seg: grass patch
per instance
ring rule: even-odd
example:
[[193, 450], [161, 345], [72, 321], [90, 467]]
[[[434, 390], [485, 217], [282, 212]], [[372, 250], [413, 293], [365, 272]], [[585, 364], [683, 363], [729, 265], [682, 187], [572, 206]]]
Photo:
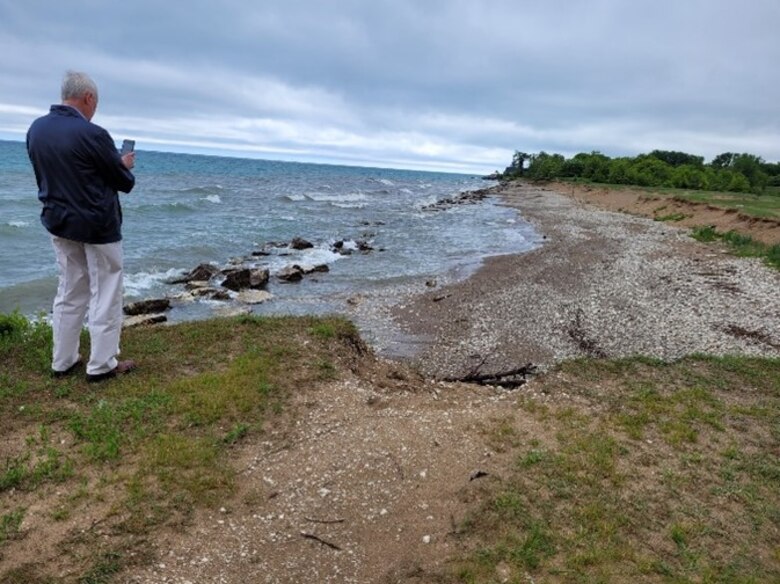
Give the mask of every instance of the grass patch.
[[454, 559], [455, 568], [443, 581], [475, 583], [537, 581], [574, 582], [780, 582], [780, 359], [716, 358], [695, 356], [671, 364], [644, 359], [580, 360], [563, 364], [543, 382], [548, 394], [564, 393], [579, 396], [577, 409], [548, 403], [546, 408], [522, 408], [525, 413], [556, 429], [554, 442], [526, 439], [510, 447], [516, 463], [511, 471], [482, 491], [481, 502], [461, 524], [458, 532], [470, 551]]
[[746, 235], [740, 234], [734, 231], [722, 233], [710, 226], [695, 227], [692, 231], [692, 237], [700, 241], [705, 242], [722, 241], [728, 244], [735, 254], [742, 257], [755, 257], [762, 258], [766, 264], [776, 269], [780, 269], [780, 244], [770, 245], [765, 244]]
[[[123, 352], [139, 362], [138, 371], [97, 386], [87, 384], [82, 374], [57, 381], [50, 376], [51, 330], [43, 323], [30, 323], [15, 313], [0, 316], [0, 360], [4, 365], [0, 380], [0, 420], [7, 437], [0, 464], [0, 541], [12, 546], [25, 511], [10, 508], [10, 493], [44, 509], [37, 515], [59, 526], [77, 525], [87, 506], [112, 532], [110, 551], [95, 554], [105, 543], [89, 530], [76, 529], [82, 534], [57, 551], [82, 571], [77, 582], [110, 582], [123, 568], [135, 541], [145, 538], [160, 526], [185, 526], [195, 509], [223, 504], [234, 494], [236, 471], [231, 458], [237, 444], [263, 429], [271, 418], [285, 414], [289, 395], [340, 375], [343, 363], [364, 349], [353, 324], [337, 318], [257, 318], [249, 316], [127, 331], [123, 334]], [[0, 581], [47, 581], [47, 563], [44, 557], [40, 563], [21, 566], [3, 565]], [[89, 338], [82, 337], [85, 352]]]
[[6, 541], [15, 537], [18, 535], [20, 526], [25, 514], [25, 510], [20, 508], [0, 516], [0, 546], [2, 546]]
[[679, 213], [672, 213], [664, 215], [658, 215], [654, 217], [655, 220], [661, 222], [676, 222], [681, 221], [691, 216], [689, 214]]

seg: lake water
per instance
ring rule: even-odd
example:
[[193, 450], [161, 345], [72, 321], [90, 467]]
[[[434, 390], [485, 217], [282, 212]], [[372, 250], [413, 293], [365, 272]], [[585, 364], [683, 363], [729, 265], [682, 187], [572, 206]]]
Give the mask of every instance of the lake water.
[[[313, 243], [314, 248], [298, 251], [275, 247], [271, 256], [252, 258], [259, 265], [267, 265], [272, 273], [290, 264], [328, 264], [330, 271], [294, 284], [281, 284], [272, 277], [269, 289], [275, 299], [254, 308], [255, 312], [301, 314], [338, 312], [349, 295], [392, 288], [406, 282], [435, 278], [450, 280], [469, 276], [485, 256], [521, 252], [535, 247], [539, 235], [513, 211], [491, 196], [477, 205], [461, 205], [433, 213], [423, 208], [446, 197], [493, 184], [471, 175], [310, 164], [140, 151], [135, 164], [136, 186], [131, 194], [122, 195], [126, 301], [172, 293], [182, 289], [165, 282], [205, 261], [226, 267], [233, 257], [247, 257], [269, 242], [287, 242], [297, 235]], [[33, 175], [23, 143], [0, 141], [0, 313], [17, 309], [28, 315], [49, 311], [56, 286], [56, 267], [49, 237], [39, 222], [40, 205]], [[225, 303], [206, 301], [176, 308], [169, 317], [173, 320], [207, 317]], [[367, 241], [375, 251], [344, 256], [332, 251], [333, 243]]]

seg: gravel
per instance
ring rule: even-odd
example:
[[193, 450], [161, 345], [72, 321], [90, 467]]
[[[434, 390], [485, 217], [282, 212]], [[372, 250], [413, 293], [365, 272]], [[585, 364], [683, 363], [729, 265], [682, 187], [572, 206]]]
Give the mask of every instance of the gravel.
[[562, 360], [584, 356], [616, 358], [639, 354], [671, 361], [690, 354], [780, 356], [780, 273], [763, 265], [760, 260], [732, 257], [723, 246], [695, 242], [685, 230], [650, 219], [596, 209], [545, 188], [524, 185], [503, 187], [495, 193], [535, 225], [544, 239], [536, 250], [522, 254], [490, 258], [478, 272], [467, 280], [427, 291], [422, 282], [390, 297], [368, 299], [355, 310], [359, 321], [371, 322], [369, 339], [381, 354], [409, 359], [426, 375], [442, 378], [463, 375], [479, 366], [481, 372], [499, 372], [530, 363], [546, 368]]

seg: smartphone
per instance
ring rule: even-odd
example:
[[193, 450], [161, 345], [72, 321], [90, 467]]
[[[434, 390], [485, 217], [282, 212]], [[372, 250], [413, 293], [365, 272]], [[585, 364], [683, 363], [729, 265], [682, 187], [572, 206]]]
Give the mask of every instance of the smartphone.
[[134, 151], [135, 144], [134, 140], [125, 139], [123, 141], [120, 154], [124, 155]]

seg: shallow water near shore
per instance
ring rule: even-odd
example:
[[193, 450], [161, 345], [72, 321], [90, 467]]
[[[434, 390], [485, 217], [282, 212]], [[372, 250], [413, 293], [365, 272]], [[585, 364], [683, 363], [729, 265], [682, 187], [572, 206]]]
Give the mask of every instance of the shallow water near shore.
[[[342, 311], [348, 298], [402, 290], [410, 283], [435, 278], [441, 282], [465, 278], [477, 268], [485, 256], [528, 251], [539, 238], [531, 226], [491, 197], [472, 205], [457, 205], [441, 211], [426, 211], [424, 207], [442, 199], [494, 184], [468, 175], [296, 163], [138, 151], [136, 168], [137, 184], [131, 195], [122, 195], [126, 301], [177, 293], [182, 288], [165, 282], [206, 261], [226, 268], [234, 258], [248, 258], [253, 265], [269, 267], [272, 276], [269, 288], [275, 299], [252, 309], [259, 314], [322, 314]], [[22, 143], [0, 141], [0, 311], [21, 310], [24, 314], [48, 313], [56, 286], [56, 268], [49, 238], [38, 219], [40, 209], [33, 175]], [[330, 272], [311, 276], [296, 284], [281, 284], [272, 277], [278, 269], [291, 264], [327, 264]], [[168, 314], [171, 321], [212, 317], [226, 303], [210, 301], [178, 305]], [[309, 240], [315, 247], [298, 251], [275, 247], [270, 257], [251, 256], [270, 242], [288, 243], [295, 236]], [[348, 247], [359, 241], [367, 242], [374, 251], [344, 255], [333, 252], [333, 244], [343, 239]]]

